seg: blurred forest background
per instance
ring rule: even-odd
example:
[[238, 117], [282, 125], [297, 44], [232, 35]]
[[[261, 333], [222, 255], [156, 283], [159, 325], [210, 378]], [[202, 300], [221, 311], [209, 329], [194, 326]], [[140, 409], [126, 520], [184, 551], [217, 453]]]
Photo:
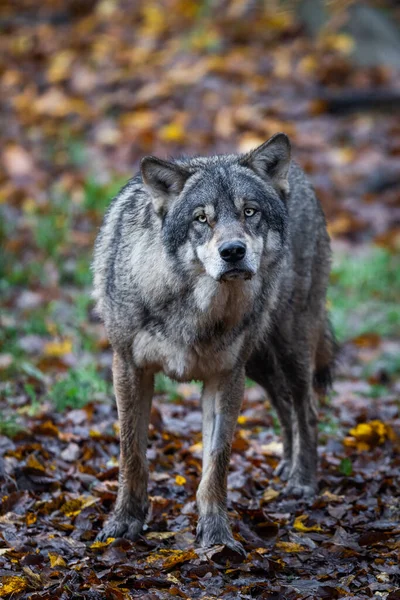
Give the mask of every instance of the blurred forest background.
[[[399, 598], [400, 508], [399, 466], [400, 380], [400, 4], [395, 0], [348, 1], [166, 0], [18, 0], [0, 5], [0, 597], [25, 598], [225, 598]], [[309, 174], [325, 210], [335, 250], [329, 301], [335, 331], [342, 347], [334, 393], [322, 402], [320, 422], [320, 494], [311, 507], [281, 497], [281, 483], [271, 475], [282, 448], [278, 442], [279, 427], [264, 394], [249, 382], [234, 444], [229, 486], [234, 531], [250, 555], [244, 563], [227, 567], [224, 553], [194, 553], [195, 492], [201, 470], [199, 389], [195, 384], [177, 385], [160, 376], [150, 430], [152, 519], [139, 543], [93, 540], [116, 496], [118, 469], [118, 426], [111, 385], [111, 354], [103, 328], [93, 313], [90, 264], [94, 240], [109, 200], [137, 169], [141, 157], [248, 151], [280, 130], [291, 136], [294, 157]]]

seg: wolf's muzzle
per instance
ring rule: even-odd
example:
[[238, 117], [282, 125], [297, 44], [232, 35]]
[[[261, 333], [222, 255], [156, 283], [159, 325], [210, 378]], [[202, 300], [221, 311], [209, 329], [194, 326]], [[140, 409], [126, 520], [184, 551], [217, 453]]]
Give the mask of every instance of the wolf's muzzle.
[[246, 253], [246, 244], [239, 240], [235, 240], [233, 241], [225, 242], [219, 246], [218, 250], [220, 255], [223, 260], [229, 263], [234, 263], [238, 262], [243, 259]]

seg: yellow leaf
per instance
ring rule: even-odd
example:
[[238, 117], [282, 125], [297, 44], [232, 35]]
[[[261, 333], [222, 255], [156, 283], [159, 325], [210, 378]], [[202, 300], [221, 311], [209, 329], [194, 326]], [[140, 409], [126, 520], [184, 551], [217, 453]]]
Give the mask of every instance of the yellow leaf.
[[94, 497], [96, 496], [80, 496], [76, 498], [71, 499], [66, 502], [61, 506], [60, 511], [68, 517], [72, 517], [78, 515], [83, 509], [88, 507], [100, 501], [100, 498]]
[[58, 437], [60, 432], [59, 431], [52, 421], [48, 420], [47, 420], [43, 423], [42, 423], [35, 428], [35, 432], [43, 435], [55, 437]]
[[105, 542], [97, 541], [93, 542], [90, 546], [91, 549], [97, 549], [106, 547], [112, 543], [117, 538], [109, 537]]
[[316, 56], [312, 55], [308, 55], [306, 56], [305, 56], [299, 61], [298, 66], [299, 71], [304, 74], [307, 75], [313, 74], [317, 69], [319, 65], [318, 61]]
[[50, 563], [52, 568], [57, 567], [64, 567], [66, 566], [66, 562], [63, 557], [55, 553], [50, 553], [49, 551], [48, 555], [50, 560]]
[[147, 563], [151, 564], [164, 559], [163, 564], [163, 568], [170, 568], [187, 561], [197, 557], [196, 553], [192, 550], [185, 551], [179, 550], [172, 550], [162, 549], [155, 553], [149, 555], [146, 559]]
[[388, 439], [393, 440], [394, 434], [390, 427], [378, 420], [373, 420], [367, 423], [360, 423], [349, 431], [350, 436], [354, 437], [356, 442], [350, 438], [345, 438], [344, 443], [347, 446], [356, 446], [359, 451], [364, 451], [382, 444]]
[[27, 585], [25, 579], [21, 577], [17, 576], [4, 576], [0, 578], [0, 597], [5, 597], [12, 594], [16, 594], [24, 591]]
[[171, 568], [188, 561], [198, 557], [197, 556], [194, 550], [190, 550], [184, 551], [178, 550], [174, 550], [167, 558], [163, 563], [163, 568], [166, 569]]
[[58, 83], [69, 75], [71, 67], [72, 62], [75, 56], [74, 53], [69, 50], [65, 50], [56, 54], [55, 54], [51, 61], [49, 68], [47, 72], [47, 77], [50, 83]]
[[72, 349], [72, 342], [70, 339], [66, 339], [58, 342], [49, 342], [45, 344], [44, 351], [44, 355], [52, 357], [60, 357], [65, 355], [71, 353]]
[[186, 478], [180, 475], [177, 475], [175, 478], [175, 483], [176, 481], [177, 485], [181, 486], [185, 484], [187, 480], [186, 479]]
[[270, 502], [275, 499], [280, 495], [278, 491], [277, 491], [272, 488], [267, 488], [264, 492], [261, 500], [263, 504]]
[[243, 425], [248, 421], [248, 417], [244, 416], [245, 415], [240, 415], [237, 420], [237, 422], [239, 425]]
[[142, 11], [143, 19], [144, 23], [141, 34], [152, 36], [155, 37], [165, 29], [165, 15], [162, 9], [156, 5], [148, 3], [144, 3]]
[[42, 464], [38, 461], [34, 454], [30, 454], [32, 455], [29, 455], [26, 462], [26, 466], [43, 472], [45, 471], [45, 469]]
[[38, 516], [34, 513], [27, 513], [25, 519], [27, 526], [34, 525], [32, 524], [36, 523], [37, 517]]
[[120, 124], [124, 128], [130, 128], [139, 130], [153, 129], [155, 122], [155, 116], [153, 111], [141, 109], [131, 113], [126, 113], [121, 116]]
[[167, 142], [181, 142], [185, 140], [185, 132], [182, 125], [179, 123], [171, 123], [164, 126], [160, 129], [160, 140]]
[[79, 498], [75, 498], [77, 499], [71, 499], [66, 502], [61, 506], [60, 511], [67, 516], [70, 517], [78, 515], [81, 511], [81, 502]]
[[285, 552], [291, 553], [302, 552], [306, 550], [307, 549], [303, 546], [297, 543], [291, 542], [277, 542], [276, 545], [277, 548], [284, 551]]
[[263, 20], [268, 29], [285, 30], [292, 26], [294, 21], [293, 15], [289, 10], [278, 12], [275, 10], [268, 13]]
[[294, 522], [294, 527], [297, 531], [306, 532], [319, 532], [323, 531], [320, 525], [307, 526], [303, 523], [308, 519], [308, 515], [301, 515], [297, 517], [296, 518]]
[[355, 45], [354, 39], [350, 35], [343, 33], [327, 35], [322, 41], [325, 46], [346, 55], [350, 54], [353, 50]]

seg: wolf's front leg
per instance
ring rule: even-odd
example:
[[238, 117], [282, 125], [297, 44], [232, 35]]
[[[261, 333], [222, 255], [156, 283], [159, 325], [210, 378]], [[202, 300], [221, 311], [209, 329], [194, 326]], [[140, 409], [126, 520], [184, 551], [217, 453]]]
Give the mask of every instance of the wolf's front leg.
[[134, 367], [129, 356], [125, 357], [115, 351], [113, 363], [113, 376], [120, 426], [120, 445], [119, 486], [117, 499], [114, 511], [97, 537], [100, 541], [105, 541], [109, 537], [122, 537], [133, 539], [140, 533], [145, 519], [148, 507], [147, 489], [148, 477], [146, 454], [148, 435], [148, 429], [154, 383], [152, 374], [144, 372]]
[[244, 550], [240, 543], [234, 540], [229, 523], [226, 504], [227, 498], [227, 477], [233, 436], [243, 397], [244, 389], [244, 368], [205, 383], [202, 398], [203, 422], [203, 472], [197, 495], [197, 502], [199, 514], [199, 520], [197, 528], [197, 542], [202, 546], [207, 547], [219, 544], [224, 544], [238, 552], [245, 554]]

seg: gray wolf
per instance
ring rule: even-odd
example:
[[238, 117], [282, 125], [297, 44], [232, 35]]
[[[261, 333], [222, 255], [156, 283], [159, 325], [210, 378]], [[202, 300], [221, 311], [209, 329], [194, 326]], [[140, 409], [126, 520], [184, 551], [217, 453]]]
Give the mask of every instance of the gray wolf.
[[203, 442], [203, 471], [197, 494], [199, 517], [196, 540], [205, 547], [222, 543], [237, 551], [243, 550], [233, 537], [227, 515], [227, 477], [232, 439], [242, 400], [246, 374], [265, 388], [281, 422], [284, 452], [276, 473], [287, 482], [286, 492], [300, 498], [312, 495], [316, 488], [317, 448], [315, 391], [322, 391], [330, 382], [335, 345], [324, 304], [330, 268], [330, 244], [322, 209], [302, 169], [291, 160], [290, 141], [282, 132], [248, 154], [187, 158], [166, 161], [150, 156], [141, 161], [141, 172], [128, 182], [109, 206], [96, 242], [94, 262], [94, 296], [114, 352], [113, 377], [120, 423], [120, 470], [118, 495], [115, 509], [98, 538], [117, 537], [135, 538], [142, 528], [148, 507], [147, 491], [148, 473], [146, 462], [147, 434], [155, 373], [161, 371], [177, 381], [202, 380]]

